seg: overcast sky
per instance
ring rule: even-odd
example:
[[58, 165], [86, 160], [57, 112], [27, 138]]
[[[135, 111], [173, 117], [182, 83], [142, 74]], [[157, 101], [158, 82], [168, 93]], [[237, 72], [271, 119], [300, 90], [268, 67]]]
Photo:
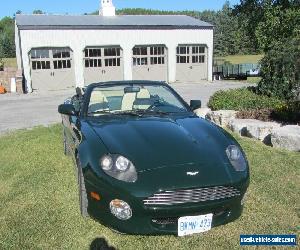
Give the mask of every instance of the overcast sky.
[[[7, 16], [12, 16], [16, 11], [20, 10], [24, 13], [31, 14], [33, 10], [38, 9], [42, 10], [45, 12], [53, 14], [63, 14], [67, 13], [72, 14], [80, 14], [92, 12], [99, 9], [99, 0], [28, 0], [2, 0], [0, 11], [0, 18]], [[201, 11], [206, 9], [215, 10], [221, 9], [225, 1], [226, 0], [113, 0], [114, 4], [117, 9], [126, 8], [147, 8], [165, 10], [197, 10]], [[236, 4], [240, 2], [239, 0], [229, 0], [232, 5]]]

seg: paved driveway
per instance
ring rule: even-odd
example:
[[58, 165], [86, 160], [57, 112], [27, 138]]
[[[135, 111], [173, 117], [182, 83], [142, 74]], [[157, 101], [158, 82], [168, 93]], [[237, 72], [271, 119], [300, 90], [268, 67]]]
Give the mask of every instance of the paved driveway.
[[[12, 94], [0, 95], [0, 134], [16, 129], [29, 128], [40, 125], [46, 126], [52, 124], [60, 122], [60, 116], [57, 112], [57, 106], [62, 103], [67, 98], [73, 95], [74, 90], [64, 90], [39, 93], [34, 93], [26, 95], [20, 95]], [[172, 84], [171, 86], [182, 95], [184, 99], [188, 102], [192, 99], [201, 99], [204, 107], [205, 107], [211, 95], [216, 91], [221, 89], [238, 88], [242, 86], [248, 86], [243, 83], [231, 82], [218, 82], [210, 83], [206, 82], [182, 84], [178, 83]]]

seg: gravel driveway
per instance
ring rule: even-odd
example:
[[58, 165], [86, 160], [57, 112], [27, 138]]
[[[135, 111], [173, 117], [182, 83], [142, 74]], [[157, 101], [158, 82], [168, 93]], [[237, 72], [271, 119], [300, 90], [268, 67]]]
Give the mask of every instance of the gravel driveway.
[[[0, 95], [0, 134], [17, 129], [30, 128], [40, 125], [46, 126], [52, 124], [60, 122], [60, 116], [57, 112], [57, 106], [62, 103], [67, 98], [73, 95], [74, 90], [68, 89], [69, 90], [51, 91], [52, 92], [35, 93], [24, 95], [8, 94], [4, 95]], [[225, 82], [220, 81], [212, 83], [205, 82], [197, 83], [190, 83], [186, 84], [178, 83], [170, 84], [188, 103], [192, 99], [200, 99], [205, 107], [211, 95], [218, 90], [223, 89], [238, 88], [244, 86], [251, 86], [244, 83], [232, 82]]]

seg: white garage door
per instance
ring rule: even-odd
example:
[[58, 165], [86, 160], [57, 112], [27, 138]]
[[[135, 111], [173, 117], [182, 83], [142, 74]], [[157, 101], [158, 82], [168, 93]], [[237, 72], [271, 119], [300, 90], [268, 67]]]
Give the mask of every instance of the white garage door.
[[101, 82], [117, 80], [124, 80], [123, 65], [123, 52], [120, 47], [114, 46], [116, 47], [95, 47], [91, 48], [91, 47], [85, 49], [84, 54], [84, 80], [86, 85], [97, 82]]
[[182, 82], [196, 82], [200, 80], [207, 80], [207, 72], [208, 68], [207, 63], [207, 48], [202, 45], [181, 45], [177, 47], [177, 53], [176, 76], [176, 80]]
[[168, 77], [167, 56], [167, 50], [165, 46], [161, 45], [155, 46], [135, 46], [133, 49], [133, 58], [132, 62], [133, 72], [133, 80], [148, 80], [167, 81]]
[[34, 48], [29, 53], [31, 68], [32, 88], [35, 90], [58, 90], [76, 86], [75, 85], [75, 74], [72, 59], [73, 58], [72, 51], [68, 48]]

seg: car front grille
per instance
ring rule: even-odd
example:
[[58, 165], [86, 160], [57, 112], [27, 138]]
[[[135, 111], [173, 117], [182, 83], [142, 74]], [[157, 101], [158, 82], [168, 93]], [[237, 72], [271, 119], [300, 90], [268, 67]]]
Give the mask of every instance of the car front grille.
[[187, 203], [193, 203], [200, 202], [211, 201], [229, 198], [240, 196], [240, 191], [234, 187], [217, 186], [213, 187], [210, 187], [190, 189], [185, 189], [170, 191], [166, 191], [154, 194], [154, 195], [143, 200], [144, 205], [171, 205]]

